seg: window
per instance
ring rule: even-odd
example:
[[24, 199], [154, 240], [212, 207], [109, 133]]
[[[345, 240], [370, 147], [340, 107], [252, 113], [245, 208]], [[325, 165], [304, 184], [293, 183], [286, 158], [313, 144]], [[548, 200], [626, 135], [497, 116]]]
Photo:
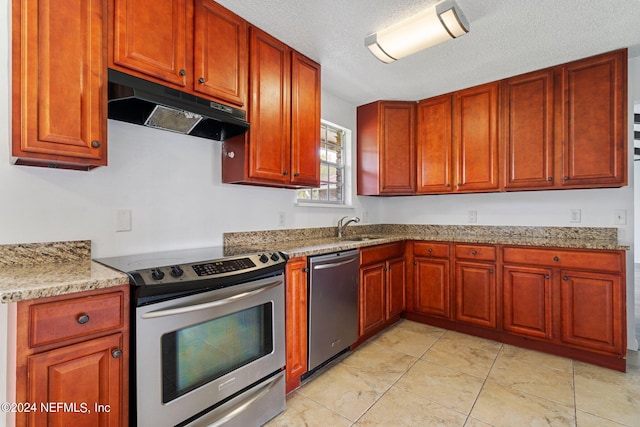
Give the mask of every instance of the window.
[[297, 201], [304, 203], [316, 203], [344, 205], [346, 198], [345, 192], [347, 159], [351, 133], [349, 130], [322, 120], [320, 131], [321, 138], [320, 151], [320, 188], [297, 190]]

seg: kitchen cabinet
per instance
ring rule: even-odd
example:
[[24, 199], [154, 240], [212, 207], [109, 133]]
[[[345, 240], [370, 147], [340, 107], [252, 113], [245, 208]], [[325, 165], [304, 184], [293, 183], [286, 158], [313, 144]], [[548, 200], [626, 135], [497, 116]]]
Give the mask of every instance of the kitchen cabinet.
[[412, 312], [451, 320], [451, 295], [450, 272], [450, 244], [441, 242], [415, 242], [413, 246], [413, 296], [411, 300], [411, 307], [407, 308]]
[[417, 108], [417, 193], [421, 194], [436, 193], [447, 193], [453, 191], [453, 169], [452, 110], [452, 94], [445, 95], [419, 101]]
[[[520, 325], [515, 332], [534, 338], [551, 339], [557, 343], [579, 349], [620, 356], [624, 355], [626, 347], [624, 280], [625, 258], [623, 251], [608, 251], [504, 247], [505, 294], [508, 292], [507, 283], [523, 289], [522, 296], [530, 299], [525, 303], [505, 295], [505, 313], [517, 313], [527, 306], [528, 318], [524, 316], [517, 318]], [[527, 275], [517, 276], [523, 270]], [[518, 304], [521, 308], [511, 308]], [[505, 316], [505, 320], [510, 320], [510, 316]], [[537, 317], [530, 315], [538, 312]]]
[[501, 138], [505, 153], [504, 172], [504, 186], [506, 190], [548, 189], [554, 187], [558, 177], [555, 173], [554, 150], [554, 73], [551, 68], [503, 80], [502, 85], [502, 127]]
[[415, 136], [416, 102], [378, 101], [357, 107], [357, 195], [389, 195], [414, 194], [416, 189]]
[[248, 119], [252, 126], [247, 134], [224, 140], [222, 175], [223, 182], [288, 187], [318, 187], [320, 182], [319, 135], [321, 113], [320, 108], [320, 65], [302, 55], [258, 28], [252, 27], [250, 31], [250, 71], [249, 76], [251, 97], [249, 104]]
[[627, 119], [627, 51], [624, 49], [572, 62], [557, 68], [556, 111], [557, 122], [556, 139], [562, 141], [562, 188], [574, 188], [613, 187], [627, 184], [627, 169], [628, 131], [626, 123]]
[[[64, 425], [85, 426], [120, 426], [128, 424], [129, 302], [129, 287], [126, 285], [107, 289], [19, 302], [17, 308], [16, 401], [37, 404], [37, 411], [16, 413], [16, 426]], [[69, 405], [65, 410], [55, 407], [48, 411], [40, 406], [57, 402]]]
[[158, 1], [142, 0], [136, 1], [110, 0], [112, 21], [110, 35], [110, 67], [164, 85], [246, 109], [247, 97], [248, 48], [247, 44], [248, 22], [211, 0], [162, 0]]
[[89, 0], [75, 3], [31, 0], [13, 0], [12, 8], [12, 160], [15, 164], [58, 168], [87, 170], [107, 164], [106, 53], [106, 5], [100, 0]]
[[361, 249], [360, 274], [360, 293], [359, 334], [362, 340], [378, 332], [399, 319], [399, 315], [404, 311], [405, 302], [406, 263], [404, 255], [404, 243], [392, 243]]
[[479, 245], [454, 244], [455, 262], [455, 320], [469, 325], [495, 329], [498, 325], [497, 310], [497, 290], [496, 267], [497, 251], [495, 246]]
[[308, 323], [307, 300], [307, 293], [308, 273], [306, 257], [297, 257], [288, 260], [285, 273], [285, 300], [286, 310], [285, 314], [286, 334], [286, 373], [287, 393], [299, 387], [301, 375], [307, 372], [307, 327]]

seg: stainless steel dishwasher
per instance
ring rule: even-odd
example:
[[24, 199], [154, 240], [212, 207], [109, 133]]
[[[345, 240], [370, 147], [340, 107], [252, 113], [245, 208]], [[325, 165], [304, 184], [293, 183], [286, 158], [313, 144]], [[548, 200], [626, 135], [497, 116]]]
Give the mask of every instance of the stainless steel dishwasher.
[[311, 371], [338, 354], [355, 342], [358, 336], [358, 297], [359, 275], [359, 250], [348, 250], [320, 256], [311, 257], [309, 261], [310, 273], [309, 285], [308, 338], [308, 370]]

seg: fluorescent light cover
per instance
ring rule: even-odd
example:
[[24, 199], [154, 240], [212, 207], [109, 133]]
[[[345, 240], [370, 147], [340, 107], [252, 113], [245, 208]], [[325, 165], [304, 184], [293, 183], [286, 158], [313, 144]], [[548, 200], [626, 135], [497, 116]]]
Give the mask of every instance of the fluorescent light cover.
[[454, 0], [445, 0], [411, 17], [386, 28], [365, 38], [365, 46], [382, 62], [389, 63], [445, 41], [466, 34], [469, 28], [468, 22]]

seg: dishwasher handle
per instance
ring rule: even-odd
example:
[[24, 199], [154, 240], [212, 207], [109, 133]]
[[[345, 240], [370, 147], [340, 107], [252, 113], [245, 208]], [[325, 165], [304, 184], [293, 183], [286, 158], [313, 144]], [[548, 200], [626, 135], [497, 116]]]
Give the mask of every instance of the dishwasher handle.
[[313, 268], [315, 270], [320, 270], [325, 269], [332, 268], [348, 264], [358, 260], [360, 258], [356, 257], [355, 257], [350, 259], [338, 262], [327, 264], [322, 264], [314, 265]]

